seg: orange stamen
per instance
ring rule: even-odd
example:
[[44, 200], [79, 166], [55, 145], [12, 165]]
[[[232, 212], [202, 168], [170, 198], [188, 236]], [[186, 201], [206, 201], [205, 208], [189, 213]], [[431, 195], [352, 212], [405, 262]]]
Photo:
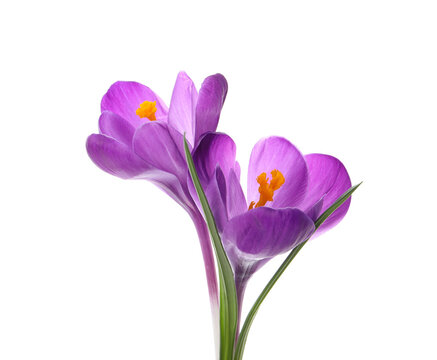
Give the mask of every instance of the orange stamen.
[[255, 204], [254, 200], [250, 203], [249, 210], [265, 205], [269, 201], [273, 201], [273, 196], [275, 191], [279, 189], [284, 183], [285, 179], [283, 175], [280, 171], [275, 169], [275, 170], [271, 171], [272, 178], [269, 184], [269, 179], [265, 173], [261, 173], [256, 179], [259, 184], [259, 190], [260, 196], [259, 201]]
[[155, 114], [157, 110], [156, 105], [156, 101], [144, 101], [136, 111], [136, 115], [137, 115], [141, 118], [146, 118], [152, 121], [156, 121], [156, 117]]

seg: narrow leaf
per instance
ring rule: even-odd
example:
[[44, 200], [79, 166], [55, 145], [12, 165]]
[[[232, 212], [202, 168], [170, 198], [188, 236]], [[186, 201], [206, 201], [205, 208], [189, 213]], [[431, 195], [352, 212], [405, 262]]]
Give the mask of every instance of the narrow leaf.
[[335, 201], [333, 205], [332, 205], [317, 219], [315, 223], [315, 227], [316, 229], [322, 225], [324, 221], [326, 221], [328, 217], [344, 203], [352, 194], [362, 183], [361, 181], [359, 184], [353, 186], [344, 193]]
[[[307, 242], [309, 239], [293, 249], [264, 288], [252, 307], [247, 316], [239, 336], [233, 360], [240, 360], [242, 359], [249, 331], [260, 306], [272, 288], [288, 266]], [[321, 226], [326, 219], [348, 199], [352, 194], [361, 184], [362, 182], [352, 187], [340, 196], [315, 222], [315, 229]]]
[[184, 136], [184, 145], [186, 158], [190, 174], [202, 207], [210, 233], [217, 261], [219, 271], [220, 293], [220, 360], [231, 360], [233, 355], [236, 332], [238, 309], [236, 291], [233, 272], [231, 266], [224, 249], [217, 229], [213, 215], [206, 197], [199, 180], [187, 142]]

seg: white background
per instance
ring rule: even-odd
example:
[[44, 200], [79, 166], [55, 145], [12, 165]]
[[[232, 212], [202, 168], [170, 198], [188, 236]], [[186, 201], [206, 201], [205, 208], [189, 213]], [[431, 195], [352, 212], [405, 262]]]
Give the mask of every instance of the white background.
[[[150, 183], [120, 180], [99, 170], [86, 156], [85, 138], [97, 129], [100, 99], [112, 82], [132, 79], [152, 87], [168, 104], [178, 70], [186, 70], [199, 87], [204, 77], [220, 71], [228, 78], [229, 92], [218, 129], [232, 135], [238, 146], [238, 156], [244, 175], [252, 145], [263, 135], [285, 135], [305, 153], [320, 152], [336, 155], [344, 162], [354, 183], [364, 180], [343, 223], [305, 247], [265, 301], [254, 323], [247, 346], [245, 359], [437, 359], [437, 320], [435, 207], [436, 203], [435, 132], [437, 84], [437, 13], [434, 1], [159, 1], [56, 1], [4, 1], [0, 8], [0, 102], [1, 206], [0, 241], [0, 359], [213, 359], [214, 348], [204, 271], [195, 231], [186, 213]], [[253, 278], [247, 293], [245, 310], [277, 267], [280, 259], [269, 264]]]

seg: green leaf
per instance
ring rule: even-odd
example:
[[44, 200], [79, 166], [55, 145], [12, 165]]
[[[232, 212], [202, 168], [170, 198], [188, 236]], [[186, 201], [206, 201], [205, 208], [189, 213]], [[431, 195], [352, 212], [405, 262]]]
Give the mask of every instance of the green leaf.
[[316, 229], [322, 225], [324, 221], [326, 221], [328, 217], [348, 199], [352, 194], [362, 183], [361, 181], [359, 184], [355, 185], [349, 189], [344, 193], [335, 201], [333, 205], [332, 205], [317, 219], [315, 223], [315, 227]]
[[190, 174], [202, 207], [210, 233], [217, 261], [219, 273], [220, 295], [220, 360], [228, 360], [232, 359], [236, 334], [238, 310], [237, 298], [233, 272], [231, 266], [224, 249], [216, 226], [214, 218], [206, 197], [199, 180], [185, 137], [184, 138], [184, 145], [186, 158]]
[[[242, 359], [249, 331], [260, 306], [272, 288], [288, 266], [307, 242], [309, 239], [293, 249], [278, 269], [261, 293], [255, 302], [248, 314], [245, 321], [239, 336], [233, 360], [240, 360]], [[315, 222], [315, 230], [321, 226], [326, 219], [348, 199], [352, 194], [362, 183], [362, 182], [352, 187], [339, 197]]]

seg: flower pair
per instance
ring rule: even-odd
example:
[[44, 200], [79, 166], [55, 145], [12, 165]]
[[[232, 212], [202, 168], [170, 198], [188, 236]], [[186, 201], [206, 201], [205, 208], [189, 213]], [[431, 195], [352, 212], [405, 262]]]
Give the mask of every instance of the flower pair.
[[206, 78], [198, 93], [190, 78], [182, 71], [177, 78], [169, 108], [149, 87], [133, 82], [116, 82], [103, 97], [101, 105], [102, 113], [99, 120], [100, 133], [91, 135], [87, 141], [88, 154], [98, 167], [111, 174], [126, 179], [145, 179], [154, 183], [183, 207], [191, 217], [197, 229], [203, 254], [216, 329], [218, 328], [218, 291], [214, 260], [210, 239], [198, 193], [191, 179], [185, 158], [184, 135], [188, 144], [187, 153], [191, 154], [195, 169], [211, 209], [221, 242], [232, 267], [238, 305], [238, 319], [241, 314], [242, 300], [247, 283], [254, 272], [275, 256], [289, 251], [306, 241], [313, 235], [317, 235], [333, 227], [345, 216], [350, 204], [349, 198], [316, 230], [315, 222], [351, 185], [347, 171], [339, 160], [329, 155], [317, 154], [302, 155], [294, 145], [282, 137], [270, 137], [260, 140], [252, 150], [249, 164], [246, 197], [240, 184], [240, 167], [236, 159], [236, 145], [228, 135], [215, 132], [227, 91], [227, 81], [220, 73]]

